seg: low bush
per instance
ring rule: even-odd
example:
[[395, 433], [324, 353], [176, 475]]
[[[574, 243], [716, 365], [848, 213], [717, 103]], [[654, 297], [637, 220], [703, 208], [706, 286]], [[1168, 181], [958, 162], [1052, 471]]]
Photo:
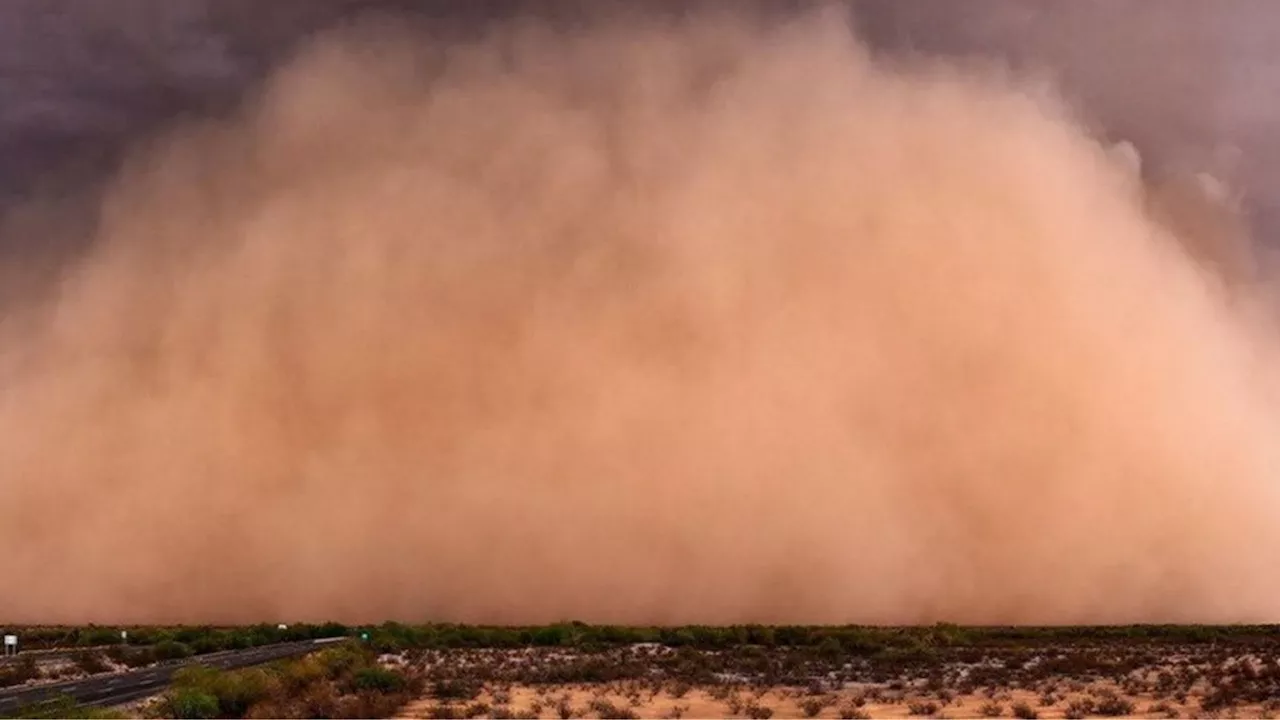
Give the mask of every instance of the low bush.
[[161, 704], [161, 714], [173, 717], [259, 718], [264, 717], [384, 717], [392, 714], [422, 690], [422, 681], [401, 671], [380, 667], [371, 653], [346, 647], [335, 647], [301, 658], [276, 662], [265, 667], [225, 671], [199, 666], [184, 667], [175, 673], [173, 686]]
[[1037, 720], [1038, 716], [1037, 711], [1025, 702], [1016, 702], [1011, 708], [1013, 716], [1019, 720]]
[[152, 649], [152, 654], [156, 661], [165, 661], [185, 659], [192, 656], [194, 652], [190, 646], [184, 643], [172, 640], [168, 640], [156, 644]]
[[214, 698], [219, 717], [241, 718], [245, 716], [254, 705], [274, 695], [280, 695], [277, 689], [281, 684], [278, 678], [270, 675], [264, 670], [256, 668], [227, 672], [201, 666], [190, 666], [177, 671], [174, 676], [173, 687], [176, 693], [190, 693]]
[[1106, 717], [1119, 717], [1131, 715], [1135, 708], [1134, 702], [1114, 694], [1106, 694], [1097, 703], [1094, 710], [1098, 715]]
[[40, 677], [40, 671], [34, 659], [30, 656], [25, 656], [15, 663], [0, 669], [0, 688], [20, 685]]
[[929, 717], [937, 714], [939, 710], [938, 704], [930, 701], [916, 701], [908, 703], [908, 715], [912, 716]]
[[806, 718], [816, 718], [828, 704], [819, 698], [807, 698], [800, 705], [802, 712]]
[[1064, 712], [1064, 717], [1068, 720], [1079, 720], [1094, 714], [1094, 702], [1088, 698], [1081, 698], [1069, 702]]
[[480, 695], [483, 689], [481, 682], [470, 679], [459, 679], [455, 678], [436, 681], [431, 688], [431, 695], [437, 700], [473, 700]]
[[119, 649], [119, 654], [118, 658], [112, 658], [132, 669], [146, 666], [154, 664], [158, 659], [153, 648], [149, 647], [133, 648], [122, 648]]
[[398, 693], [404, 691], [408, 684], [408, 680], [402, 672], [377, 666], [361, 668], [354, 673], [353, 684], [356, 690], [370, 690], [383, 693]]
[[635, 712], [628, 708], [622, 708], [615, 705], [611, 702], [602, 698], [597, 698], [592, 701], [589, 706], [590, 710], [595, 713], [602, 720], [637, 720], [638, 716]]
[[86, 674], [91, 675], [107, 672], [110, 668], [106, 663], [102, 655], [96, 652], [84, 651], [76, 654], [73, 658], [73, 662], [78, 669]]
[[170, 693], [164, 702], [164, 714], [170, 717], [191, 720], [206, 720], [220, 717], [220, 710], [218, 700], [213, 694], [197, 688], [186, 687], [176, 689]]

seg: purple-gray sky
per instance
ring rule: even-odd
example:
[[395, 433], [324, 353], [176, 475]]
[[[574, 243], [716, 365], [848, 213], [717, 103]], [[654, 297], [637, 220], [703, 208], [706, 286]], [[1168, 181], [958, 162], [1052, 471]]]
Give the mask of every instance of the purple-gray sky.
[[[1235, 170], [1248, 185], [1266, 227], [1280, 227], [1280, 192], [1280, 151], [1270, 137], [1280, 95], [1280, 4], [1267, 0], [988, 0], [852, 0], [865, 33], [879, 48], [942, 54], [993, 55], [1054, 71], [1072, 94], [1114, 134], [1134, 139], [1145, 151], [1165, 162], [1221, 166], [1231, 156], [1220, 148], [1239, 146]], [[550, 3], [486, 0], [407, 2], [398, 0], [131, 0], [8, 0], [0, 5], [0, 192], [9, 197], [32, 190], [40, 180], [81, 180], [101, 173], [127, 142], [185, 114], [210, 113], [229, 106], [283, 53], [313, 31], [371, 10], [409, 13], [465, 24], [510, 13], [516, 6], [544, 10]]]

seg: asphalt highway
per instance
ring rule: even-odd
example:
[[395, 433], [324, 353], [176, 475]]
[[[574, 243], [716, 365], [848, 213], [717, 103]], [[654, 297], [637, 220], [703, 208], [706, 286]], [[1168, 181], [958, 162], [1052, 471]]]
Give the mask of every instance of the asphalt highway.
[[263, 646], [242, 650], [217, 652], [159, 664], [148, 668], [126, 672], [95, 676], [78, 680], [8, 689], [0, 692], [0, 714], [9, 715], [23, 708], [62, 696], [67, 696], [84, 705], [109, 706], [123, 704], [159, 693], [170, 683], [174, 674], [181, 668], [197, 664], [220, 669], [231, 669], [261, 664], [284, 658], [307, 654], [344, 638], [328, 638]]

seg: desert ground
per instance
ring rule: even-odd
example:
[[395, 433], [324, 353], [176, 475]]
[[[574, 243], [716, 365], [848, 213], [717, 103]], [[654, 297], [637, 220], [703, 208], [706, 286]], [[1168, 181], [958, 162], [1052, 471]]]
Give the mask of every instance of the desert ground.
[[1227, 638], [1180, 639], [1173, 636], [1138, 638], [1093, 636], [1087, 629], [1074, 638], [998, 638], [975, 635], [951, 643], [937, 638], [920, 643], [849, 649], [827, 638], [810, 645], [788, 647], [744, 645], [712, 649], [654, 644], [567, 651], [541, 648], [431, 650], [412, 661], [394, 657], [388, 662], [417, 662], [425, 682], [425, 695], [399, 712], [403, 718], [478, 717], [570, 718], [619, 717], [660, 718], [739, 717], [745, 718], [980, 717], [1055, 718], [1110, 717], [1272, 717], [1280, 708], [1280, 663], [1275, 654], [1277, 640], [1266, 632]]
[[1086, 686], [1082, 692], [1066, 692], [1048, 697], [1024, 690], [1016, 690], [952, 696], [944, 707], [937, 699], [907, 699], [916, 695], [880, 694], [875, 702], [868, 697], [877, 697], [874, 687], [839, 690], [812, 695], [803, 688], [780, 688], [739, 693], [718, 688], [649, 692], [637, 698], [624, 688], [594, 688], [579, 686], [518, 687], [485, 691], [470, 705], [444, 707], [431, 697], [413, 702], [399, 714], [399, 718], [427, 718], [467, 715], [488, 706], [489, 711], [471, 717], [519, 717], [562, 718], [561, 707], [567, 707], [571, 717], [703, 718], [898, 718], [920, 717], [941, 718], [1026, 718], [1109, 717], [1124, 715], [1137, 718], [1210, 717], [1259, 718], [1273, 716], [1275, 708], [1266, 704], [1239, 705], [1226, 712], [1204, 712], [1198, 704], [1199, 699], [1189, 695], [1187, 703], [1157, 699], [1150, 693], [1124, 697], [1106, 684]]
[[[1136, 626], [1036, 628], [759, 626], [634, 628], [567, 623], [534, 627], [389, 624], [351, 628], [340, 625], [236, 628], [132, 628], [130, 646], [97, 644], [120, 633], [115, 629], [25, 631], [34, 649], [0, 669], [4, 688], [21, 690], [60, 680], [120, 675], [174, 663], [184, 665], [156, 695], [112, 708], [101, 702], [78, 705], [65, 698], [53, 704], [27, 707], [19, 717], [273, 718], [354, 717], [437, 718], [862, 718], [1262, 718], [1280, 715], [1280, 626]], [[324, 637], [324, 648], [232, 670], [202, 666], [239, 648], [274, 647]]]

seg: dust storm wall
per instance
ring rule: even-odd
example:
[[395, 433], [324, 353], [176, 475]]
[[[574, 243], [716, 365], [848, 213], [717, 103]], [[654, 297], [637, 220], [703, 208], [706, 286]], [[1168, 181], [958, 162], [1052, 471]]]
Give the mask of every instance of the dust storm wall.
[[469, 43], [425, 44], [376, 22], [311, 44], [231, 118], [188, 125], [135, 152], [105, 193], [85, 254], [65, 270], [55, 291], [11, 309], [0, 332], [0, 564], [23, 584], [1, 613], [12, 622], [205, 622], [273, 619], [676, 622], [1064, 622], [1275, 620], [1276, 484], [1274, 341], [1256, 288], [1240, 288], [1186, 251], [1179, 227], [1153, 215], [1141, 181], [1045, 87], [959, 63], [882, 64], [855, 39], [842, 13], [828, 9], [781, 21], [734, 13], [604, 19], [568, 28], [516, 19]]

